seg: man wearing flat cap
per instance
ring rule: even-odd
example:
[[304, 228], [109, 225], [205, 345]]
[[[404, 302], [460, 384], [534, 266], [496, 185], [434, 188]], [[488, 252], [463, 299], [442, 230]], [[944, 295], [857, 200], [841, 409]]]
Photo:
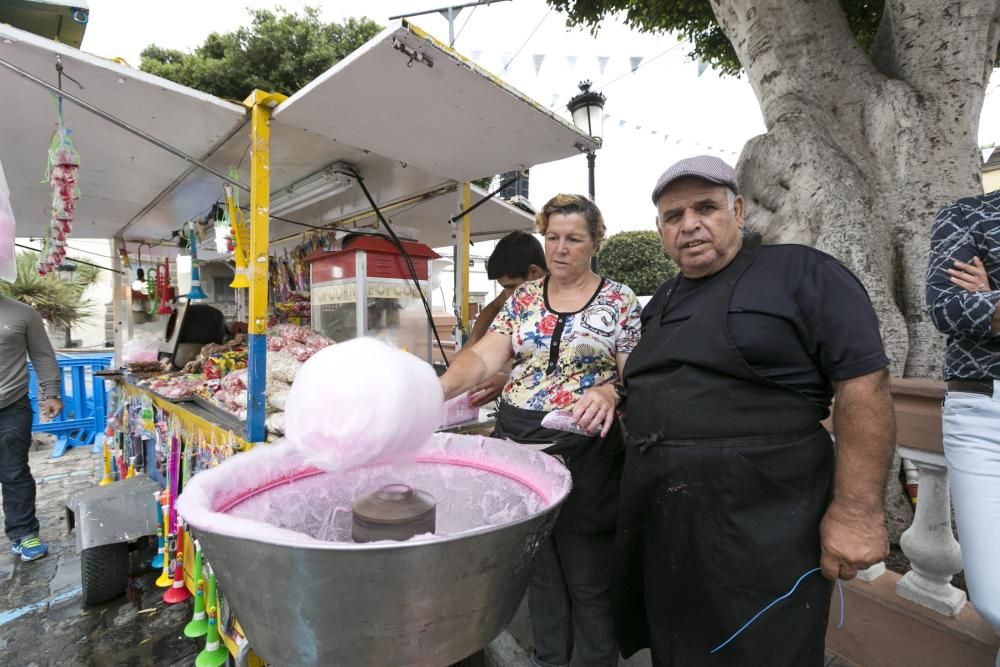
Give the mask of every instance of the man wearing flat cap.
[[[744, 207], [733, 168], [715, 157], [699, 156], [676, 162], [659, 179], [652, 194], [662, 245], [681, 273], [664, 283], [642, 312], [642, 337], [624, 369], [628, 447], [622, 487], [614, 581], [617, 631], [624, 656], [650, 646], [655, 666], [735, 665], [780, 667], [822, 666], [833, 580], [854, 578], [858, 570], [883, 560], [888, 548], [883, 512], [883, 490], [894, 441], [894, 423], [885, 356], [874, 311], [862, 284], [838, 260], [800, 244], [763, 246], [759, 235], [743, 233]], [[822, 424], [835, 397], [835, 448]], [[794, 588], [793, 592], [740, 631], [759, 611]]]

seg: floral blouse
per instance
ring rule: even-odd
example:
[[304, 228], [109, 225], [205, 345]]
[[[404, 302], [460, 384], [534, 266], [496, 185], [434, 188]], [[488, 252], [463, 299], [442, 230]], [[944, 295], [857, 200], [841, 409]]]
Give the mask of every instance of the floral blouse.
[[510, 337], [515, 359], [511, 376], [503, 391], [503, 400], [516, 407], [530, 410], [547, 411], [564, 408], [576, 401], [590, 387], [619, 380], [615, 357], [617, 353], [631, 353], [639, 342], [641, 306], [630, 287], [603, 278], [591, 299], [581, 310], [573, 313], [557, 312], [549, 306], [547, 296], [548, 278], [523, 283], [505, 304], [489, 329]]

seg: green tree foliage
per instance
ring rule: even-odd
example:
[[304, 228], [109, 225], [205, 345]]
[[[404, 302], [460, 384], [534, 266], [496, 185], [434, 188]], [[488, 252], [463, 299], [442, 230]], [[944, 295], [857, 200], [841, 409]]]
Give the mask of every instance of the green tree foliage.
[[251, 25], [223, 34], [213, 33], [190, 54], [152, 44], [142, 51], [140, 69], [144, 71], [220, 97], [241, 101], [255, 89], [291, 95], [377, 34], [382, 28], [368, 18], [349, 18], [341, 23], [325, 23], [320, 20], [318, 7], [306, 7], [301, 15], [283, 10], [249, 10]]
[[[730, 42], [718, 25], [708, 0], [547, 0], [549, 5], [568, 14], [568, 23], [572, 26], [586, 27], [592, 32], [596, 32], [602, 19], [610, 14], [624, 12], [626, 22], [630, 27], [645, 32], [673, 32], [694, 45], [689, 55], [694, 59], [707, 63], [724, 74], [733, 75], [740, 73], [741, 66]], [[850, 27], [861, 45], [866, 49], [870, 48], [882, 17], [885, 0], [840, 0]]]
[[597, 255], [598, 265], [601, 274], [613, 280], [626, 284], [638, 295], [652, 295], [666, 279], [676, 274], [679, 268], [665, 255], [657, 232], [649, 230], [620, 232], [609, 237]]
[[[16, 278], [14, 283], [0, 281], [0, 295], [25, 303], [33, 307], [53, 329], [62, 329], [75, 325], [92, 313], [93, 302], [83, 300], [83, 295], [87, 288], [98, 280], [98, 269], [82, 264], [76, 264], [77, 268], [71, 282], [66, 282], [53, 273], [41, 277], [37, 272], [38, 253], [30, 252], [21, 252], [16, 255]], [[71, 265], [75, 261], [70, 259], [66, 263]]]

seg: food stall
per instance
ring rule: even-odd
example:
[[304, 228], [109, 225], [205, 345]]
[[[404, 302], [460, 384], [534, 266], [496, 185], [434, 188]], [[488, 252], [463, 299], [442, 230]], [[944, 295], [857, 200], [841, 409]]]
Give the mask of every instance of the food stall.
[[[164, 508], [142, 508], [142, 525], [163, 535], [162, 580], [170, 592], [180, 586], [197, 598], [193, 623], [208, 613], [223, 648], [215, 647], [208, 631], [207, 665], [225, 648], [235, 656], [247, 644], [220, 591], [171, 505], [190, 477], [267, 438], [267, 424], [279, 435], [282, 403], [298, 366], [342, 335], [407, 330], [413, 353], [430, 360], [432, 324], [426, 266], [434, 248], [455, 247], [458, 340], [468, 327], [468, 259], [470, 243], [533, 227], [532, 217], [471, 184], [470, 180], [568, 157], [598, 147], [591, 138], [411, 24], [394, 24], [292, 96], [253, 90], [240, 106], [0, 24], [0, 80], [17, 104], [10, 105], [0, 132], [0, 153], [11, 189], [19, 236], [44, 237], [49, 248], [71, 248], [72, 237], [114, 239], [109, 269], [116, 272], [115, 309], [116, 359], [120, 367], [134, 332], [135, 265], [140, 258], [156, 268], [149, 291], [158, 297], [158, 317], [182, 319], [190, 299], [178, 292], [178, 256], [232, 259], [247, 311], [246, 333], [199, 345], [189, 360], [164, 379], [156, 370], [157, 357], [126, 367], [109, 402], [109, 428], [101, 439], [104, 483], [119, 484], [141, 474], [160, 483]], [[57, 95], [80, 157], [77, 200], [71, 234], [61, 240], [50, 237], [52, 186], [38, 181], [39, 165], [51, 143], [53, 97]], [[193, 233], [228, 219], [232, 249], [214, 252]], [[355, 318], [335, 326], [334, 307], [345, 305]], [[390, 256], [387, 276], [365, 261]], [[384, 318], [378, 327], [370, 313]]]

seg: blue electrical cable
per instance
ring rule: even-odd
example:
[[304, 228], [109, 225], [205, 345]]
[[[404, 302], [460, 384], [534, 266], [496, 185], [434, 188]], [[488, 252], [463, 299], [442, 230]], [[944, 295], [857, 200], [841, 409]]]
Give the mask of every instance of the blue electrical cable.
[[[710, 654], [714, 654], [730, 643], [762, 615], [779, 602], [791, 596], [797, 589], [801, 582], [809, 576], [817, 572], [820, 572], [821, 568], [817, 567], [808, 571], [801, 575], [791, 589], [783, 595], [772, 601], [759, 611], [749, 620], [726, 640], [710, 651]], [[838, 578], [837, 582], [840, 599], [840, 616], [838, 628], [842, 627], [844, 620], [844, 601], [842, 585]]]

